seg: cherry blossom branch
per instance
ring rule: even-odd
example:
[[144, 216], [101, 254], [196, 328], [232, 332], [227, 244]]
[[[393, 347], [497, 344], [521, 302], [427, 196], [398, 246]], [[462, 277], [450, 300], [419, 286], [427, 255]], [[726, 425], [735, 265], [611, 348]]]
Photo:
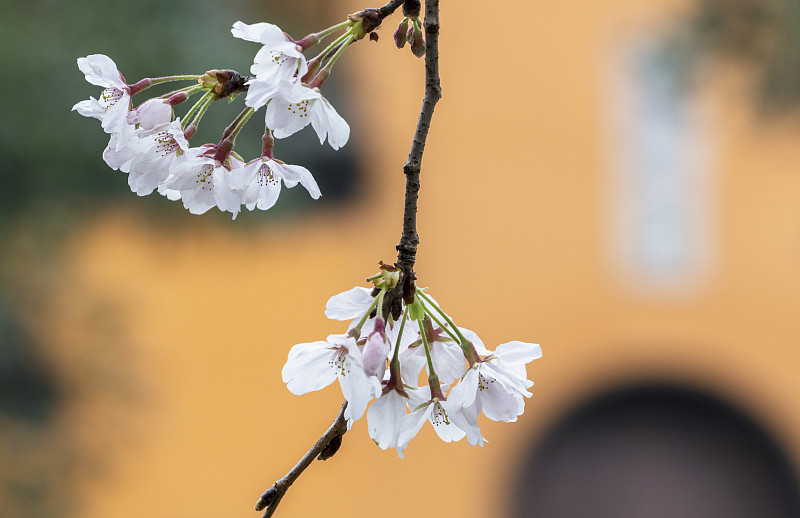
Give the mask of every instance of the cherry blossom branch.
[[384, 307], [384, 313], [392, 312], [395, 318], [399, 317], [400, 303], [403, 298], [407, 304], [413, 303], [415, 274], [414, 267], [419, 237], [416, 229], [417, 209], [420, 185], [421, 164], [426, 141], [435, 106], [442, 95], [439, 75], [438, 52], [439, 17], [439, 0], [426, 0], [425, 5], [425, 71], [426, 75], [424, 97], [411, 149], [403, 170], [406, 177], [405, 202], [402, 235], [400, 241], [396, 247], [398, 251], [398, 260], [396, 264], [403, 272], [403, 282], [388, 294]]
[[[422, 157], [435, 106], [442, 95], [440, 86], [438, 61], [439, 4], [438, 0], [425, 0], [426, 9], [424, 26], [426, 35], [425, 92], [420, 114], [410, 152], [404, 167], [406, 178], [405, 202], [402, 237], [397, 247], [398, 259], [396, 266], [402, 269], [405, 281], [386, 294], [383, 308], [385, 313], [394, 309], [398, 312], [395, 318], [399, 318], [402, 307], [401, 303], [405, 295], [413, 298], [415, 277], [413, 268], [415, 263], [417, 246], [419, 241], [416, 229], [416, 217]], [[263, 518], [268, 518], [273, 515], [284, 495], [295, 480], [308, 468], [315, 458], [325, 460], [335, 454], [347, 429], [344, 413], [348, 403], [345, 400], [336, 419], [326, 432], [292, 469], [261, 495], [255, 506], [256, 511], [264, 511]], [[391, 0], [377, 10], [378, 24], [405, 3], [405, 0]]]
[[325, 460], [335, 454], [341, 442], [341, 438], [347, 431], [346, 421], [344, 414], [347, 404], [345, 400], [338, 415], [334, 422], [315, 444], [291, 470], [283, 477], [275, 482], [273, 486], [262, 494], [255, 506], [256, 511], [265, 510], [262, 518], [268, 518], [273, 515], [283, 497], [293, 483], [315, 459]]
[[378, 9], [378, 13], [381, 19], [385, 18], [391, 14], [404, 3], [404, 0], [391, 0], [385, 4], [385, 5]]

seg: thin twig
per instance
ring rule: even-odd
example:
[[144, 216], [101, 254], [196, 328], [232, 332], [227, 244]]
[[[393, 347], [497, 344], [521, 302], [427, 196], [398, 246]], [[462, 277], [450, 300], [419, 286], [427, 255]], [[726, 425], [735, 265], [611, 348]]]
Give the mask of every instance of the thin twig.
[[[397, 248], [399, 261], [395, 264], [403, 270], [404, 282], [391, 292], [387, 293], [388, 302], [384, 304], [384, 308], [391, 308], [402, 300], [404, 294], [414, 294], [414, 267], [419, 239], [416, 229], [417, 206], [422, 157], [435, 106], [442, 95], [440, 85], [438, 59], [439, 0], [426, 0], [425, 20], [426, 48], [425, 68], [426, 74], [424, 97], [411, 149], [403, 170], [406, 177], [405, 204], [402, 236]], [[288, 489], [292, 484], [317, 457], [335, 440], [340, 440], [347, 430], [344, 414], [347, 404], [345, 400], [334, 423], [290, 472], [280, 479], [269, 489], [262, 494], [255, 506], [257, 511], [265, 510], [263, 518], [271, 517]], [[403, 4], [405, 0], [392, 0], [377, 10], [381, 20], [387, 17]]]
[[386, 312], [394, 307], [396, 312], [399, 298], [405, 298], [408, 304], [413, 296], [415, 275], [414, 268], [419, 237], [416, 228], [417, 208], [420, 185], [421, 164], [427, 136], [436, 103], [442, 96], [439, 74], [438, 53], [439, 18], [439, 0], [426, 0], [425, 5], [425, 18], [424, 23], [426, 44], [425, 65], [425, 93], [411, 149], [403, 170], [406, 178], [405, 203], [402, 236], [396, 248], [398, 252], [398, 260], [396, 266], [402, 269], [404, 282], [392, 291], [384, 308]]
[[378, 9], [378, 12], [381, 18], [381, 19], [385, 18], [391, 14], [399, 7], [404, 3], [404, 0], [391, 0], [385, 4], [385, 5]]
[[326, 432], [292, 469], [269, 489], [262, 494], [255, 506], [256, 511], [265, 510], [262, 518], [268, 518], [272, 516], [288, 489], [303, 472], [329, 445], [334, 439], [339, 438], [347, 432], [346, 420], [343, 415], [348, 404], [345, 400], [336, 419]]

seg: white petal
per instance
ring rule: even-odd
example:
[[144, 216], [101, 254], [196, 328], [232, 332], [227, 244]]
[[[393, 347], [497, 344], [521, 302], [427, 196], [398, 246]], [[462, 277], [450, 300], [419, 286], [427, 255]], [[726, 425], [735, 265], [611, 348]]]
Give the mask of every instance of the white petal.
[[370, 437], [376, 442], [381, 449], [387, 449], [397, 446], [402, 422], [406, 415], [406, 403], [407, 399], [395, 391], [392, 390], [374, 402], [367, 413], [368, 428]]
[[77, 64], [80, 71], [84, 73], [87, 81], [92, 84], [104, 87], [124, 87], [125, 85], [121, 78], [117, 67], [114, 61], [106, 55], [100, 54], [94, 54], [85, 57], [77, 59]]
[[416, 408], [412, 413], [408, 414], [404, 417], [400, 426], [400, 430], [397, 441], [397, 451], [400, 458], [403, 458], [403, 452], [412, 438], [417, 434], [432, 411], [433, 404], [429, 403], [421, 407]]
[[338, 372], [338, 377], [343, 395], [348, 402], [344, 415], [350, 423], [361, 418], [366, 410], [368, 403], [380, 392], [380, 382], [373, 376], [367, 376], [364, 372], [361, 367], [353, 362], [346, 362], [345, 367], [342, 371]]
[[363, 287], [354, 287], [352, 289], [334, 296], [329, 299], [326, 305], [325, 315], [330, 319], [341, 320], [348, 320], [363, 316], [366, 311], [375, 299], [371, 295], [371, 290]]
[[306, 168], [297, 165], [279, 164], [275, 163], [276, 167], [280, 170], [286, 184], [289, 188], [293, 187], [299, 182], [309, 193], [313, 199], [318, 199], [321, 195], [320, 189], [312, 175]]
[[542, 352], [541, 348], [538, 344], [534, 344], [517, 341], [512, 341], [498, 346], [494, 353], [506, 363], [525, 364], [542, 357]]
[[349, 138], [350, 133], [350, 129], [347, 123], [336, 111], [323, 96], [321, 99], [314, 104], [311, 115], [311, 123], [319, 138], [321, 145], [327, 137], [329, 143], [333, 149], [338, 149], [346, 144]]
[[285, 43], [287, 40], [281, 29], [275, 25], [263, 22], [254, 24], [246, 24], [240, 21], [238, 21], [233, 24], [231, 31], [232, 35], [237, 38], [265, 44], [270, 43]]
[[437, 400], [431, 404], [432, 410], [429, 415], [430, 422], [434, 425], [434, 429], [439, 437], [445, 442], [451, 442], [460, 440], [466, 436], [466, 432], [454, 424], [449, 415], [446, 406]]
[[301, 395], [313, 391], [319, 390], [331, 384], [337, 377], [335, 366], [330, 362], [336, 352], [330, 343], [320, 341], [316, 342], [297, 344], [290, 350], [287, 362], [282, 369], [282, 378], [290, 392], [297, 395]]

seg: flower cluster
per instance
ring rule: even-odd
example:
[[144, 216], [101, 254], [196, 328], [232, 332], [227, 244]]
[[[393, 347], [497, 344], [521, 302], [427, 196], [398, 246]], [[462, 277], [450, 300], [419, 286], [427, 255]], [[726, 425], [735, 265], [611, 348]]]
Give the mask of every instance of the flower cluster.
[[[282, 183], [291, 188], [300, 183], [315, 200], [321, 196], [320, 190], [311, 173], [304, 167], [286, 164], [274, 156], [275, 139], [289, 137], [310, 124], [323, 144], [326, 140], [336, 150], [347, 143], [350, 128], [320, 91], [333, 66], [347, 47], [375, 28], [380, 21], [371, 9], [349, 16], [347, 21], [295, 42], [277, 26], [268, 23], [246, 24], [237, 21], [232, 27], [232, 36], [261, 44], [250, 70], [252, 77], [243, 77], [232, 70], [211, 70], [202, 75], [146, 78], [129, 85], [108, 55], [96, 54], [77, 59], [78, 67], [89, 83], [103, 88], [99, 97], [79, 102], [73, 107], [79, 114], [101, 120], [102, 129], [111, 137], [102, 157], [110, 167], [128, 174], [129, 185], [140, 197], [156, 191], [172, 200], [181, 200], [190, 213], [201, 214], [213, 207], [236, 216], [242, 208], [267, 210], [277, 202]], [[246, 91], [245, 108], [224, 131], [218, 143], [207, 143], [192, 147], [189, 143], [211, 102], [225, 98], [231, 99]], [[265, 106], [265, 130], [261, 157], [246, 162], [233, 149], [237, 135], [254, 112]], [[178, 80], [196, 81], [191, 85], [144, 101], [134, 107], [133, 96], [155, 85]], [[345, 32], [313, 59], [307, 60], [302, 53], [339, 29]], [[182, 118], [175, 115], [174, 108], [196, 94], [200, 97]]]
[[[281, 375], [289, 390], [297, 395], [321, 389], [338, 379], [343, 394], [348, 403], [345, 413], [348, 428], [366, 412], [370, 437], [383, 449], [395, 448], [401, 458], [406, 447], [426, 421], [430, 421], [439, 437], [446, 442], [457, 441], [466, 437], [469, 444], [482, 446], [484, 442], [478, 423], [478, 415], [482, 413], [491, 420], [511, 422], [524, 412], [524, 397], [531, 397], [529, 389], [533, 384], [527, 377], [525, 364], [542, 356], [539, 345], [516, 341], [502, 344], [493, 351], [488, 350], [474, 332], [456, 326], [425, 289], [416, 288], [413, 303], [403, 306], [400, 318], [396, 322], [384, 308], [384, 296], [398, 284], [400, 272], [383, 265], [381, 273], [369, 279], [375, 284], [373, 290], [357, 287], [333, 297], [328, 302], [325, 313], [330, 319], [351, 321], [347, 333], [328, 336], [326, 340], [295, 345], [290, 351]], [[420, 386], [420, 377], [428, 381]]]

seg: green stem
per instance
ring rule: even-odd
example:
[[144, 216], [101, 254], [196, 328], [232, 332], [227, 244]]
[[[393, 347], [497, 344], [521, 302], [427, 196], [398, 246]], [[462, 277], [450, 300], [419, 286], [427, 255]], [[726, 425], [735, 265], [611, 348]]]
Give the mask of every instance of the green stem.
[[341, 46], [336, 52], [330, 59], [323, 68], [323, 70], [327, 69], [329, 71], [342, 54], [347, 47], [355, 40], [355, 36], [351, 33], [346, 33], [345, 36], [347, 36]]
[[353, 34], [349, 31], [339, 37], [330, 44], [321, 52], [310, 61], [319, 60], [325, 59], [326, 56], [335, 49], [337, 45], [344, 41], [348, 36]]
[[428, 365], [428, 381], [431, 392], [432, 399], [437, 398], [441, 400], [445, 399], [441, 389], [438, 376], [435, 372], [433, 365], [428, 341], [422, 320], [418, 321], [418, 322]]
[[425, 309], [425, 313], [442, 329], [456, 342], [460, 342], [459, 338], [455, 335], [451, 329], [447, 327], [438, 319], [434, 313], [429, 310], [428, 306], [424, 302], [423, 298], [423, 308]]
[[255, 109], [251, 107], [248, 107], [241, 113], [236, 124], [231, 132], [230, 132], [229, 136], [234, 142], [238, 134], [255, 111]]
[[328, 35], [341, 29], [353, 24], [353, 21], [348, 20], [336, 25], [335, 25], [317, 33], [316, 32], [316, 36], [320, 41]]
[[193, 85], [171, 91], [163, 95], [158, 98], [167, 99], [178, 93], [185, 93], [190, 96], [199, 91], [203, 89], [203, 86], [199, 85]]
[[407, 305], [406, 307], [402, 319], [400, 327], [396, 341], [394, 354], [391, 363], [399, 362], [399, 352], [401, 340], [404, 331], [404, 327], [407, 319], [409, 309]]
[[459, 329], [449, 317], [434, 303], [432, 299], [423, 292], [421, 290], [417, 290], [417, 293], [420, 294], [423, 300], [427, 302], [439, 312], [444, 319], [453, 329], [458, 336], [460, 340], [464, 342], [468, 342]]
[[[359, 322], [355, 328], [358, 332], [358, 336], [355, 337], [359, 339], [361, 329], [369, 316], [372, 312], [376, 306], [378, 302], [378, 297], [375, 297], [375, 299]], [[381, 294], [385, 292], [385, 289], [381, 289]]]
[[[203, 106], [203, 112], [205, 111], [205, 107], [210, 103], [210, 99], [214, 94], [209, 91], [200, 98], [187, 112], [184, 117], [183, 122], [184, 127], [188, 126], [190, 120], [192, 116], [199, 109]], [[199, 115], [201, 118], [202, 114]]]

